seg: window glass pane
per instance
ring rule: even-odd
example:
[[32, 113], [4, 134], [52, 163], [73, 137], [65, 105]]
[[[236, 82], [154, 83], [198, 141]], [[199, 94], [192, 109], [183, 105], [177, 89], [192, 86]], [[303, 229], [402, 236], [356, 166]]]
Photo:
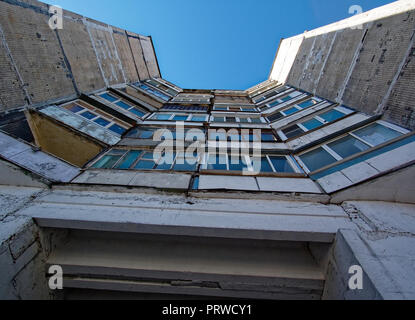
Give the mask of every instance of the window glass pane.
[[156, 114], [154, 117], [154, 119], [159, 120], [169, 120], [172, 115], [173, 114]]
[[225, 122], [225, 118], [223, 117], [214, 117], [214, 122]]
[[127, 155], [116, 167], [118, 169], [129, 169], [131, 166], [136, 160], [142, 152], [143, 151], [130, 151]]
[[80, 112], [80, 111], [84, 110], [84, 108], [78, 105], [76, 105], [69, 107], [68, 110], [73, 112], [76, 113]]
[[108, 94], [110, 93], [102, 93], [104, 94], [100, 94], [99, 96], [105, 99], [110, 102], [113, 102], [119, 100], [119, 98], [113, 97], [115, 96]]
[[294, 170], [289, 163], [286, 157], [282, 156], [271, 156], [269, 157], [270, 159], [272, 164], [277, 172], [286, 173], [292, 173], [296, 172]]
[[209, 132], [209, 140], [218, 141], [227, 141], [227, 134], [219, 131], [213, 131], [213, 130]]
[[293, 97], [290, 95], [287, 96], [280, 99], [282, 102], [286, 102], [292, 99]]
[[110, 128], [109, 126], [109, 130], [121, 135], [127, 130], [125, 129], [120, 126], [116, 124], [112, 125]]
[[[195, 171], [197, 166], [197, 163], [193, 164], [189, 164], [184, 158], [181, 157], [177, 159], [173, 169], [176, 171]], [[180, 162], [182, 163], [177, 163]]]
[[105, 127], [110, 124], [110, 122], [106, 120], [101, 118], [96, 118], [98, 119], [94, 120], [94, 122], [104, 127]]
[[343, 158], [346, 158], [357, 153], [364, 151], [370, 148], [369, 146], [349, 135], [337, 141], [328, 144], [328, 146]]
[[140, 133], [139, 137], [142, 139], [149, 139], [153, 138], [154, 131], [152, 130], [140, 130], [139, 129]]
[[245, 160], [240, 157], [232, 157], [230, 154], [229, 156], [229, 170], [232, 171], [243, 171], [244, 168], [247, 168], [247, 165], [245, 164]]
[[[266, 173], [273, 172], [272, 168], [269, 163], [268, 159], [266, 157], [262, 157], [261, 160], [261, 172]], [[255, 170], [255, 167], [254, 168]]]
[[128, 111], [132, 113], [133, 113], [138, 116], [141, 117], [142, 117], [146, 114], [145, 113], [141, 111], [136, 108], [133, 108]]
[[84, 112], [81, 114], [80, 115], [85, 118], [90, 120], [95, 118], [98, 117], [94, 114], [88, 111]]
[[261, 136], [261, 140], [264, 142], [275, 142], [275, 136], [271, 133], [262, 133]]
[[287, 110], [282, 111], [287, 115], [290, 115], [295, 113], [299, 111], [297, 108], [294, 107]]
[[211, 155], [209, 155], [207, 165], [207, 169], [210, 170], [227, 170], [226, 159], [226, 155], [220, 154], [222, 155], [215, 155], [217, 156]]
[[132, 106], [122, 101], [120, 101], [115, 104], [126, 110], [130, 109]]
[[248, 118], [240, 118], [240, 122], [243, 123], [249, 123], [249, 122]]
[[333, 163], [337, 161], [334, 157], [327, 152], [327, 151], [320, 147], [320, 148], [314, 150], [304, 154], [300, 156], [301, 159], [307, 167], [311, 172], [319, 169], [325, 166]]
[[171, 98], [166, 95], [145, 85], [144, 84], [140, 84], [137, 86], [144, 90], [166, 101], [167, 101]]
[[213, 108], [215, 109], [213, 110], [226, 111], [228, 110], [227, 107], [220, 107], [217, 106]]
[[187, 115], [176, 115], [175, 117], [174, 115], [173, 121], [186, 121], [188, 117]]
[[305, 101], [297, 105], [299, 106], [299, 107], [303, 109], [308, 108], [318, 103], [316, 100], [312, 99]]
[[319, 127], [324, 126], [322, 125], [324, 124], [316, 119], [312, 119], [303, 123], [302, 124], [303, 126], [309, 130], [312, 130]]
[[143, 156], [142, 155], [142, 159], [147, 159], [152, 160], [154, 157], [152, 152], [145, 152]]
[[226, 122], [236, 122], [236, 118], [234, 117], [226, 117]]
[[345, 116], [346, 115], [339, 111], [334, 109], [326, 113], [320, 115], [321, 118], [328, 122], [332, 122], [337, 120]]
[[369, 143], [376, 146], [402, 135], [402, 133], [389, 128], [377, 123], [374, 124], [354, 132], [353, 133]]
[[284, 115], [283, 115], [279, 112], [277, 113], [276, 113], [266, 118], [271, 122], [272, 122], [284, 117]]
[[206, 117], [204, 116], [193, 116], [191, 120], [193, 122], [204, 122], [206, 119]]
[[251, 118], [251, 121], [252, 123], [261, 124], [262, 122], [260, 118]]
[[291, 138], [299, 135], [305, 132], [299, 127], [300, 126], [295, 125], [293, 126], [292, 126], [283, 130], [282, 131], [287, 138]]
[[156, 161], [159, 163], [156, 168], [156, 170], [170, 170], [172, 166], [176, 156], [176, 153], [172, 152], [169, 152], [164, 154], [164, 159], [160, 158], [159, 161]]
[[234, 142], [239, 142], [241, 138], [238, 132], [238, 134], [233, 134], [229, 133], [227, 137], [227, 139], [230, 143], [231, 141]]
[[121, 155], [115, 155], [117, 156], [109, 155], [105, 155], [97, 162], [92, 166], [94, 168], [111, 169], [121, 157]]
[[147, 160], [140, 160], [135, 166], [134, 168], [137, 169], [153, 169], [155, 165], [154, 161]]

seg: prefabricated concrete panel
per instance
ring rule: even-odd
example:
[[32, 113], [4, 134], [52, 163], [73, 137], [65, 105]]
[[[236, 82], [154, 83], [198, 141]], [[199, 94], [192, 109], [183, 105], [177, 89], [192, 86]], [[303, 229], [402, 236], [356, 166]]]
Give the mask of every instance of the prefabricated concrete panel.
[[86, 27], [83, 22], [83, 17], [70, 12], [64, 12], [63, 30], [57, 30], [66, 56], [70, 64], [74, 79], [80, 92], [91, 92], [106, 87], [106, 85], [102, 76], [94, 49]]
[[75, 176], [79, 174], [79, 169], [71, 165], [45, 153], [40, 151], [33, 150], [29, 145], [8, 136], [0, 132], [0, 156], [13, 163], [21, 167], [52, 181], [57, 181], [68, 182], [74, 178]]
[[312, 52], [314, 46], [315, 38], [308, 38], [304, 39], [300, 47], [293, 65], [291, 70], [288, 76], [287, 81], [290, 85], [301, 88], [301, 83], [304, 84], [303, 77], [304, 70], [308, 69], [308, 64], [310, 60]]
[[412, 130], [415, 130], [415, 107], [412, 102], [415, 101], [415, 44], [411, 49], [411, 51], [405, 62], [398, 79], [388, 100], [385, 105], [384, 114], [384, 119], [390, 121], [397, 123]]
[[112, 27], [113, 31], [113, 38], [118, 51], [119, 57], [122, 63], [123, 68], [126, 76], [127, 82], [132, 83], [136, 82], [140, 80], [138, 76], [137, 70], [134, 59], [128, 39], [125, 31], [116, 27]]
[[228, 176], [204, 175], [199, 176], [199, 190], [233, 190], [256, 191], [260, 190], [254, 177]]
[[97, 140], [109, 145], [115, 145], [121, 140], [120, 136], [114, 133], [108, 129], [104, 128], [93, 122], [88, 121], [84, 118], [65, 109], [55, 106], [50, 106], [46, 108], [39, 111], [41, 113], [60, 122], [65, 124], [70, 127], [96, 139]]
[[346, 104], [357, 108], [361, 111], [372, 114], [377, 113], [377, 109], [388, 92], [389, 88], [393, 83], [395, 77], [399, 70], [401, 63], [405, 60], [407, 51], [411, 40], [415, 23], [415, 11], [408, 12], [378, 20], [371, 26], [364, 40], [364, 43], [357, 62], [354, 68], [344, 94], [343, 100]]
[[312, 193], [320, 194], [322, 192], [319, 188], [311, 179], [291, 178], [281, 178], [261, 177], [257, 177], [256, 180], [257, 180], [260, 191], [287, 192]]
[[343, 90], [343, 86], [346, 84], [349, 70], [354, 62], [356, 53], [366, 30], [362, 25], [362, 29], [344, 29], [336, 32], [336, 36], [330, 50], [330, 52], [325, 65], [317, 82], [313, 88], [317, 95], [324, 97], [333, 101], [340, 101]]
[[[299, 87], [306, 91], [310, 92], [314, 92], [318, 83], [318, 80], [327, 60], [328, 55], [329, 56], [333, 42], [337, 34], [333, 32], [331, 33], [327, 33], [315, 38], [314, 39], [313, 45], [310, 53], [309, 60], [304, 66], [303, 73], [299, 83]], [[308, 39], [303, 42], [307, 43]]]
[[23, 89], [23, 84], [20, 77], [19, 72], [9, 49], [5, 38], [2, 29], [0, 22], [0, 68], [1, 72], [0, 83], [0, 112], [6, 111], [18, 107], [25, 105], [27, 101], [25, 93]]
[[140, 40], [139, 35], [131, 33], [132, 32], [127, 32], [128, 39], [130, 44], [133, 55], [133, 56], [140, 80], [142, 80], [150, 78], [149, 72], [144, 57], [142, 46]]
[[108, 25], [89, 19], [84, 19], [85, 24], [89, 33], [101, 71], [107, 86], [126, 82], [125, 74], [119, 57], [118, 52], [112, 37], [113, 31]]
[[145, 60], [150, 77], [155, 78], [161, 77], [157, 62], [157, 57], [156, 59], [155, 53], [152, 42], [151, 37], [148, 37], [140, 36], [140, 42], [142, 47]]
[[178, 190], [187, 191], [190, 183], [191, 175], [187, 174], [174, 174], [155, 172], [140, 172], [129, 170], [130, 171], [110, 170], [88, 170], [74, 180], [73, 183], [84, 184], [116, 185], [120, 185], [132, 187], [142, 187], [172, 190]]
[[384, 176], [379, 177], [335, 193], [332, 196], [332, 203], [341, 203], [345, 201], [352, 200], [385, 201], [407, 203], [415, 203], [415, 199], [413, 195], [413, 183], [415, 179], [415, 166], [413, 165], [408, 167]]
[[50, 28], [48, 24], [49, 17], [47, 5], [39, 2], [35, 2], [31, 1], [30, 4], [20, 3], [11, 4], [1, 1], [0, 4], [0, 19], [5, 38], [12, 54], [15, 62], [31, 100], [35, 104], [63, 97], [71, 96], [76, 94], [75, 88], [72, 79], [72, 75], [57, 37], [57, 33]]

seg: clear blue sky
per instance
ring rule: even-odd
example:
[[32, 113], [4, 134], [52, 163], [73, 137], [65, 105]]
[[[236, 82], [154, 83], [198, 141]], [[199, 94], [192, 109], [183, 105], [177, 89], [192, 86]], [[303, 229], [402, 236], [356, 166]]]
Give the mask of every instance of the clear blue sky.
[[267, 79], [281, 38], [285, 38], [349, 17], [349, 8], [353, 5], [359, 5], [366, 11], [394, 1], [388, 0], [293, 0], [289, 1], [273, 0], [42, 0], [48, 3], [58, 5], [66, 9], [103, 22], [141, 34], [152, 36], [162, 75], [166, 79], [184, 88], [211, 89], [245, 89]]

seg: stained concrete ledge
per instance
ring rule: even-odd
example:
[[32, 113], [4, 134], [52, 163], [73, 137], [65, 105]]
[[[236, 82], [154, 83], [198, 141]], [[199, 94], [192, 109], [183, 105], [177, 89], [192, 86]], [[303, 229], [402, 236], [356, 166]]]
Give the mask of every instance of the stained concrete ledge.
[[140, 172], [128, 170], [129, 171], [117, 170], [88, 170], [72, 181], [72, 183], [81, 184], [106, 185], [117, 185], [133, 187], [144, 187], [161, 189], [166, 190], [176, 190], [187, 191], [189, 187], [191, 176], [190, 174], [173, 174], [157, 172]]
[[[359, 229], [353, 230], [341, 229], [337, 235], [332, 257], [329, 263], [329, 268], [324, 297], [326, 299], [367, 300], [377, 299], [396, 300], [410, 300], [415, 299], [415, 277], [413, 268], [415, 261], [415, 205], [380, 202], [348, 202], [343, 205], [353, 218]], [[350, 290], [347, 285], [351, 276], [348, 272], [351, 265], [358, 265], [362, 267], [364, 273], [362, 290]]]
[[168, 234], [194, 236], [293, 241], [332, 243], [339, 228], [354, 228], [348, 216], [340, 206], [325, 205], [311, 202], [303, 202], [255, 200], [211, 199], [199, 199], [176, 195], [126, 194], [111, 192], [74, 191], [57, 190], [48, 195], [37, 199], [33, 205], [18, 213], [33, 217], [41, 227], [68, 229], [77, 229], [134, 233]]

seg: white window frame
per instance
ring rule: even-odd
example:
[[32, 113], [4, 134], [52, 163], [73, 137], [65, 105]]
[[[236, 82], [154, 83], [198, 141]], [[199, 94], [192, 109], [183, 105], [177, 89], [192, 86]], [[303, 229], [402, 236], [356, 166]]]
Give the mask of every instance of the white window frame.
[[[297, 122], [291, 124], [286, 128], [296, 125], [305, 133], [311, 131], [304, 126], [303, 123], [310, 121], [314, 119], [322, 123], [322, 126], [317, 129], [319, 129], [323, 126], [333, 123], [334, 121], [329, 122], [322, 118], [318, 115], [317, 115], [304, 120], [302, 119]], [[341, 106], [337, 106], [329, 110], [326, 110], [319, 114], [324, 114], [329, 112], [333, 110], [336, 110], [344, 114], [344, 117], [338, 119], [338, 120], [342, 120], [342, 119], [355, 112], [352, 110], [348, 109]], [[282, 129], [277, 132], [281, 139], [284, 141], [290, 139], [284, 134], [283, 130], [285, 129]], [[295, 136], [294, 139], [296, 138]]]
[[[302, 167], [306, 173], [312, 173], [301, 159], [301, 156], [305, 154], [313, 151], [317, 149], [322, 148], [335, 158], [337, 161], [333, 165], [337, 162], [348, 158], [354, 156], [354, 155], [344, 158], [342, 157], [329, 147], [328, 145], [332, 143], [340, 140], [348, 136], [351, 136], [356, 139], [360, 141], [369, 147], [368, 149], [361, 152], [368, 152], [376, 146], [372, 144], [357, 136], [354, 132], [358, 131], [365, 128], [377, 123], [384, 126], [401, 133], [403, 135], [409, 133], [410, 131], [386, 122], [381, 120], [377, 120], [379, 121], [372, 122], [364, 126], [347, 133], [336, 138], [328, 141], [323, 144], [317, 146], [308, 150], [302, 152], [294, 156], [297, 161]], [[390, 141], [386, 141], [386, 143]]]

